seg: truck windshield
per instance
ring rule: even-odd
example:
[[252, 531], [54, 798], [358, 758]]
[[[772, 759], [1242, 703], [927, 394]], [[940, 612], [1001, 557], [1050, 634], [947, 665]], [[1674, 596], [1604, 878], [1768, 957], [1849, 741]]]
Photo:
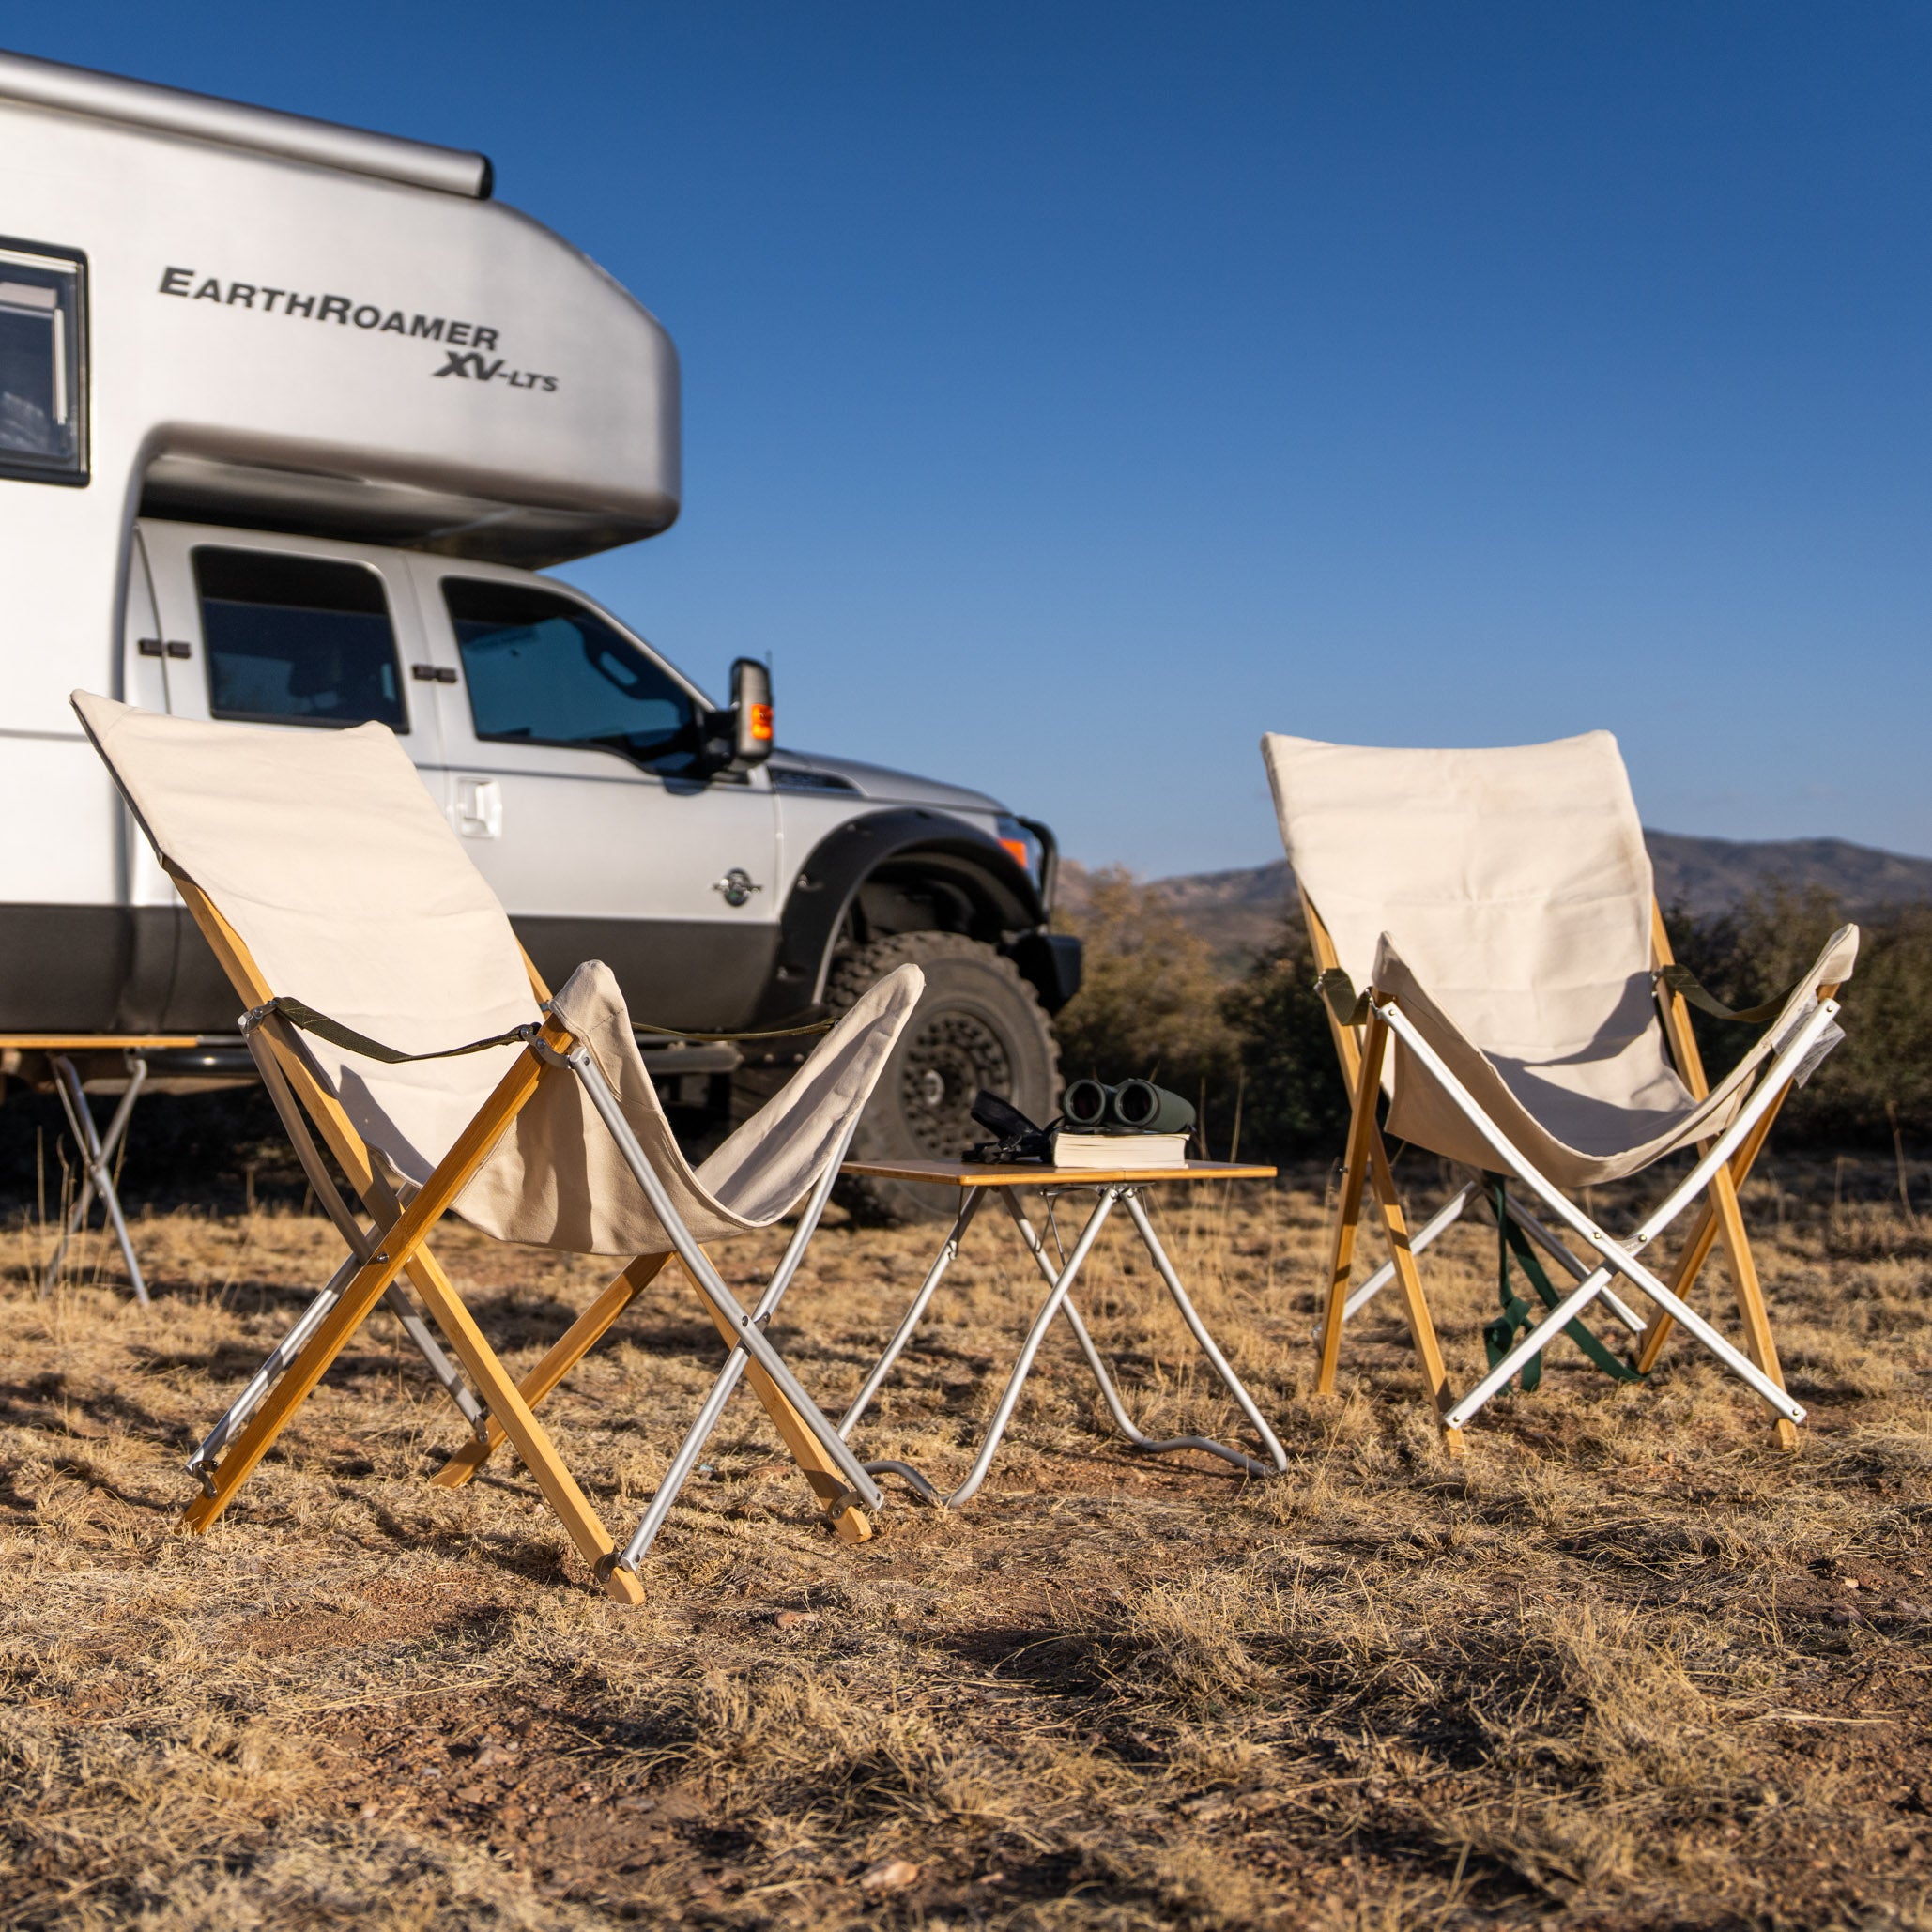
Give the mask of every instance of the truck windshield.
[[66, 260], [0, 243], [0, 474], [28, 480], [75, 483], [85, 482], [84, 394], [81, 314], [83, 266], [78, 259]]
[[461, 656], [477, 738], [609, 748], [672, 774], [691, 765], [697, 752], [696, 707], [689, 694], [598, 614], [564, 596], [516, 584], [451, 577], [444, 580], [444, 595]]

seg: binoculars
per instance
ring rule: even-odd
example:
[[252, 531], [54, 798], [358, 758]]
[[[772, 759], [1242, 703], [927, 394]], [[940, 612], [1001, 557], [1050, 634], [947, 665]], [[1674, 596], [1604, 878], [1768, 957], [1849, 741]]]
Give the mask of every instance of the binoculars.
[[1189, 1101], [1145, 1080], [1133, 1079], [1112, 1087], [1092, 1079], [1079, 1079], [1067, 1084], [1063, 1096], [1062, 1112], [1066, 1127], [1078, 1131], [1125, 1133], [1186, 1133], [1195, 1127], [1196, 1110]]

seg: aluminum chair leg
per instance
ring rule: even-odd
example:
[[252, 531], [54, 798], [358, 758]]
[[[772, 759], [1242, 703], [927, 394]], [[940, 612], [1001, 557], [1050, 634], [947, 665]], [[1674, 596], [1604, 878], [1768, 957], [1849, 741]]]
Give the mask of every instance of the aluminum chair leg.
[[187, 1461], [187, 1468], [211, 1495], [212, 1466], [230, 1439], [246, 1423], [279, 1377], [299, 1354], [363, 1261], [353, 1253], [346, 1257], [327, 1284], [320, 1290], [284, 1339], [265, 1359], [245, 1387]]
[[[214, 1465], [227, 1443], [246, 1423], [287, 1367], [294, 1361], [365, 1259], [351, 1252], [261, 1366], [188, 1460], [186, 1468], [208, 1490]], [[448, 1357], [399, 1284], [393, 1284], [382, 1298], [408, 1332], [450, 1397], [474, 1429], [486, 1422], [486, 1413]]]
[[[1703, 1343], [1778, 1413], [1795, 1424], [1805, 1420], [1805, 1411], [1781, 1388], [1678, 1297], [1634, 1256], [1689, 1204], [1720, 1163], [1701, 1161], [1688, 1181], [1628, 1244], [1618, 1244], [1578, 1214], [1572, 1222], [1605, 1260], [1538, 1324], [1458, 1403], [1446, 1418], [1451, 1426], [1461, 1427], [1607, 1288], [1615, 1271], [1623, 1273]], [[1727, 1134], [1715, 1150], [1726, 1160], [1735, 1143]], [[1535, 1187], [1541, 1178], [1528, 1169], [1523, 1177]]]
[[1397, 1032], [1495, 1151], [1500, 1162], [1602, 1257], [1602, 1263], [1537, 1325], [1445, 1417], [1448, 1425], [1460, 1428], [1608, 1286], [1614, 1273], [1620, 1273], [1698, 1340], [1781, 1415], [1795, 1423], [1804, 1420], [1804, 1411], [1783, 1388], [1685, 1304], [1636, 1257], [1701, 1193], [1795, 1076], [1811, 1049], [1835, 1018], [1839, 1004], [1828, 998], [1790, 1034], [1747, 1101], [1687, 1177], [1628, 1241], [1619, 1244], [1579, 1210], [1532, 1166], [1486, 1115], [1399, 1007], [1391, 1004], [1380, 1009], [1387, 1023]]
[[[1456, 1191], [1410, 1238], [1410, 1252], [1418, 1255], [1463, 1218], [1480, 1194], [1480, 1183], [1468, 1182]], [[1514, 1219], [1566, 1273], [1580, 1280], [1583, 1272], [1573, 1256], [1550, 1232], [1544, 1224], [1510, 1198], [1510, 1210]], [[1386, 1263], [1346, 1298], [1343, 1320], [1350, 1320], [1396, 1278], [1396, 1263], [1392, 1260]], [[1603, 1296], [1618, 1322], [1634, 1334], [1642, 1334], [1646, 1325], [1613, 1291], [1605, 1289]], [[1320, 1333], [1319, 1324], [1312, 1332]]]
[[384, 1293], [383, 1300], [418, 1350], [429, 1370], [474, 1434], [479, 1435], [487, 1428], [488, 1411], [464, 1379], [458, 1366], [450, 1358], [400, 1281]]
[[733, 1296], [685, 1225], [590, 1053], [579, 1044], [564, 1054], [544, 1048], [540, 1042], [532, 1045], [532, 1051], [566, 1066], [576, 1075], [644, 1193], [694, 1283], [792, 1408], [866, 1509], [878, 1509], [883, 1500], [878, 1486]]
[[912, 1336], [941, 1281], [958, 1255], [962, 1241], [988, 1189], [975, 1188], [963, 1190], [964, 1201], [945, 1241], [887, 1346], [836, 1427], [840, 1436], [848, 1438]]
[[[637, 1528], [616, 1559], [618, 1566], [634, 1571], [653, 1542], [750, 1361], [744, 1347], [735, 1345], [653, 1495]], [[777, 1267], [753, 1311], [752, 1321], [761, 1326], [774, 1314], [799, 1267], [824, 1211], [857, 1125], [855, 1117], [811, 1194]]]
[[130, 1236], [112, 1175], [112, 1162], [126, 1133], [135, 1101], [148, 1073], [146, 1060], [130, 1057], [130, 1080], [103, 1137], [97, 1130], [77, 1069], [66, 1054], [52, 1057], [59, 1097], [84, 1164], [82, 1185], [57, 1245], [42, 1274], [41, 1294], [51, 1292], [71, 1240], [84, 1225], [93, 1200], [98, 1193], [114, 1230], [137, 1301], [145, 1306], [151, 1301]]

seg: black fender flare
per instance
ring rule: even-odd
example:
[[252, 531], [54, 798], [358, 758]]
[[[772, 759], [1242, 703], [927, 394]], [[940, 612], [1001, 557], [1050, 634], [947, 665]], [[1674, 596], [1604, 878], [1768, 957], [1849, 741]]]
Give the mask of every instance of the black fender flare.
[[1022, 866], [994, 839], [950, 814], [920, 807], [881, 809], [848, 820], [819, 841], [794, 874], [780, 913], [777, 958], [759, 1017], [761, 1021], [788, 1019], [821, 1002], [836, 935], [859, 888], [882, 864], [915, 856], [938, 878], [958, 883], [989, 910], [998, 936], [1037, 932], [1049, 916], [1041, 894]]

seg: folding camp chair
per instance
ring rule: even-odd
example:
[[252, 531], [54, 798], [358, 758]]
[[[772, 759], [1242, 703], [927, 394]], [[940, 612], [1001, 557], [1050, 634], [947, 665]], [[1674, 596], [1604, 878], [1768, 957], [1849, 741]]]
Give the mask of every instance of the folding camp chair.
[[[634, 1259], [594, 1305], [605, 1326], [676, 1256], [731, 1350], [696, 1437], [745, 1371], [842, 1535], [858, 1540], [880, 1491], [783, 1362], [762, 1329], [803, 1254], [862, 1109], [922, 989], [916, 967], [888, 974], [840, 1020], [785, 1088], [694, 1173], [677, 1149], [611, 974], [593, 961], [548, 998], [497, 902], [388, 728], [375, 723], [337, 732], [270, 732], [160, 716], [76, 693], [80, 719], [248, 1010], [242, 1023], [281, 1115], [352, 1253], [195, 1458], [204, 1491], [183, 1516], [194, 1531], [212, 1524], [363, 1320], [406, 1274], [476, 1388], [467, 1412], [511, 1442], [612, 1596], [638, 1602], [643, 1529], [621, 1554], [532, 1413], [555, 1381], [542, 1365], [520, 1388], [511, 1380], [426, 1243], [447, 1211], [505, 1240]], [[756, 1316], [743, 1310], [699, 1244], [772, 1227], [804, 1199], [806, 1210]], [[304, 1112], [363, 1200], [368, 1229], [341, 1203], [302, 1118]], [[676, 1491], [667, 1480], [652, 1506], [660, 1523]], [[679, 1478], [696, 1457], [689, 1437], [672, 1469]], [[432, 1339], [404, 1295], [420, 1347]]]
[[[1284, 841], [1300, 894], [1353, 1110], [1322, 1321], [1318, 1391], [1333, 1392], [1344, 1320], [1393, 1280], [1449, 1449], [1460, 1452], [1462, 1427], [1519, 1372], [1531, 1387], [1542, 1351], [1566, 1331], [1600, 1364], [1632, 1379], [1650, 1371], [1674, 1326], [1684, 1327], [1769, 1403], [1787, 1447], [1804, 1412], [1786, 1393], [1738, 1197], [1781, 1103], [1838, 1039], [1836, 989], [1853, 971], [1858, 930], [1842, 928], [1792, 991], [1776, 1004], [1731, 1015], [1671, 961], [1636, 811], [1614, 737], [1596, 732], [1547, 744], [1473, 752], [1368, 749], [1271, 735], [1262, 741]], [[1463, 1397], [1451, 1394], [1415, 1257], [1480, 1200], [1548, 1311], [1536, 1323], [1520, 1296], [1489, 1329], [1490, 1371]], [[1692, 1170], [1630, 1236], [1616, 1239], [1571, 1195], [1641, 1173], [1670, 1152], [1695, 1147]], [[1412, 1236], [1394, 1182], [1384, 1134], [1480, 1171]], [[1718, 1013], [1771, 1023], [1728, 1075], [1710, 1087], [1689, 1027], [1685, 995]], [[1741, 1352], [1687, 1305], [1701, 1268], [1721, 1240], [1746, 1338]], [[1352, 1296], [1348, 1293], [1364, 1191], [1372, 1190], [1388, 1237], [1389, 1263]], [[1639, 1257], [1702, 1194], [1706, 1205], [1667, 1280]], [[1635, 1364], [1621, 1363], [1579, 1319], [1598, 1300], [1639, 1338]], [[1583, 1247], [1587, 1265], [1521, 1201], [1519, 1188]], [[1653, 1304], [1646, 1324], [1613, 1291], [1618, 1277]], [[1562, 1294], [1549, 1284], [1532, 1241], [1575, 1283]]]
[[[194, 1049], [200, 1043], [197, 1035], [39, 1034], [0, 1034], [0, 1052], [44, 1055], [74, 1141], [81, 1166], [81, 1179], [54, 1250], [42, 1269], [40, 1293], [51, 1293], [70, 1245], [84, 1226], [98, 1198], [122, 1254], [135, 1299], [145, 1306], [150, 1299], [121, 1206], [115, 1181], [118, 1158], [137, 1101], [148, 1076], [149, 1052]], [[126, 1080], [105, 1132], [97, 1126], [85, 1096], [86, 1080], [99, 1078], [99, 1064], [98, 1055], [120, 1054]]]

